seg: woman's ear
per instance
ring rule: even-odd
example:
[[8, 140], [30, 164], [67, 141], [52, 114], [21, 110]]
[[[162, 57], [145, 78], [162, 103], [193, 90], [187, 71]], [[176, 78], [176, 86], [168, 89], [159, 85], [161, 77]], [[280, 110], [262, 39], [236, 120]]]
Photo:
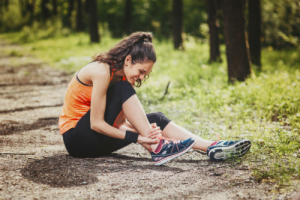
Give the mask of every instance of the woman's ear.
[[126, 66], [131, 64], [131, 57], [132, 59], [131, 55], [127, 55], [125, 59], [125, 64]]

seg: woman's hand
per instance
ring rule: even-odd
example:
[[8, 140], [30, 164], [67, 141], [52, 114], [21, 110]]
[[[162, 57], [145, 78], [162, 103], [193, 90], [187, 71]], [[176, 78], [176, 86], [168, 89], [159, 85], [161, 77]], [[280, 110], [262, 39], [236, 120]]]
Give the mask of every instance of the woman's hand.
[[157, 139], [162, 136], [162, 131], [161, 131], [159, 126], [158, 128], [156, 123], [152, 123], [151, 125], [152, 129], [148, 132], [148, 137], [152, 139], [156, 139], [157, 137]]
[[158, 139], [153, 139], [146, 137], [144, 137], [140, 135], [139, 134], [137, 142], [140, 144], [149, 144], [147, 145], [156, 144], [160, 142], [160, 140]]
[[137, 142], [140, 144], [150, 152], [152, 151], [151, 146], [151, 145], [159, 143], [161, 141], [158, 139], [153, 139], [146, 137], [144, 137], [140, 135], [139, 134]]

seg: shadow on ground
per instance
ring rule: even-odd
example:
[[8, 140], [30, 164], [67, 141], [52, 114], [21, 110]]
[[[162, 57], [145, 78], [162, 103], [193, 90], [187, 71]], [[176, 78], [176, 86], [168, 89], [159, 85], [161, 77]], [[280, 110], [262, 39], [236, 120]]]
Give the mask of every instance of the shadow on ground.
[[20, 171], [23, 177], [36, 183], [49, 185], [53, 187], [65, 187], [82, 186], [99, 182], [97, 177], [106, 174], [120, 172], [132, 172], [149, 170], [153, 171], [168, 172], [176, 172], [174, 173], [185, 171], [177, 167], [161, 166], [153, 166], [151, 159], [145, 158], [139, 158], [115, 154], [111, 154], [113, 155], [97, 158], [87, 158], [83, 159], [79, 158], [74, 158], [68, 155], [57, 155], [30, 162]]
[[40, 118], [35, 122], [31, 124], [22, 123], [10, 120], [7, 120], [0, 122], [0, 135], [8, 135], [15, 134], [20, 132], [34, 130], [49, 126], [58, 124], [58, 118], [54, 117], [55, 118]]

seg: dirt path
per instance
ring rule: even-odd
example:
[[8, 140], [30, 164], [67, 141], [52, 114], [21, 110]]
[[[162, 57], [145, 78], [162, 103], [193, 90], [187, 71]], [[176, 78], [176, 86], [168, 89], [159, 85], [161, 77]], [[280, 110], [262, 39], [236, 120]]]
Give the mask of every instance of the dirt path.
[[[0, 53], [0, 195], [0, 199], [273, 199], [291, 199], [292, 194], [277, 194], [271, 193], [272, 185], [259, 184], [254, 180], [248, 167], [241, 165], [233, 167], [230, 163], [211, 163], [206, 156], [195, 151], [191, 151], [177, 159], [162, 166], [154, 166], [148, 153], [138, 145], [131, 145], [114, 153], [110, 156], [93, 159], [78, 159], [70, 157], [64, 147], [61, 135], [58, 130], [57, 123], [67, 85], [72, 75], [49, 67], [33, 58], [19, 57], [12, 57]], [[22, 48], [0, 41], [0, 49], [11, 48]]]

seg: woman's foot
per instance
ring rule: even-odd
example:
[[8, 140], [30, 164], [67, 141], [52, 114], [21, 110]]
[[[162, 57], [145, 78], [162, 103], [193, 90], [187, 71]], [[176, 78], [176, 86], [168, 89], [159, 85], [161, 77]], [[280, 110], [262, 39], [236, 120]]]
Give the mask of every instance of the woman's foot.
[[230, 158], [235, 158], [240, 157], [244, 155], [250, 150], [251, 146], [251, 141], [247, 139], [241, 139], [243, 140], [233, 141], [219, 141], [215, 144], [212, 145], [214, 146], [209, 146], [207, 149], [207, 154], [211, 161], [221, 161]]
[[155, 151], [151, 151], [151, 155], [154, 162], [154, 165], [161, 165], [181, 155], [182, 155], [191, 149], [195, 144], [196, 143], [194, 139], [190, 138], [186, 140], [179, 140], [175, 141], [175, 140], [162, 139], [159, 144], [156, 150]]

